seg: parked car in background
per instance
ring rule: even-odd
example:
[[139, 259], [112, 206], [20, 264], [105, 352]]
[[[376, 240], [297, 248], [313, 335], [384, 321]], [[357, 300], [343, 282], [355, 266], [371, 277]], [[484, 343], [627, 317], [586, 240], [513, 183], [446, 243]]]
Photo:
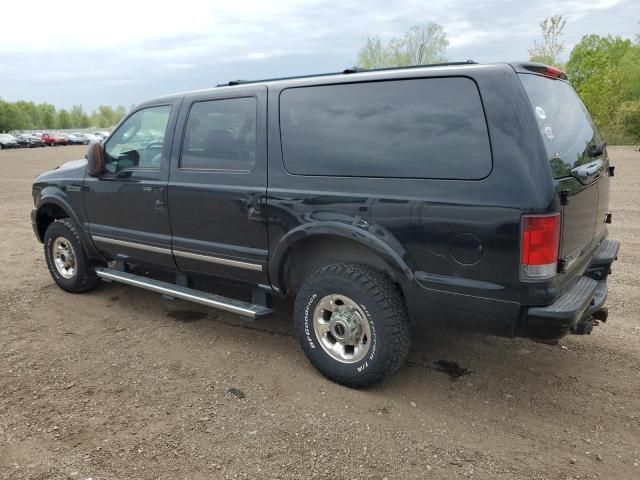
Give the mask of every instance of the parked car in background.
[[28, 140], [24, 138], [22, 134], [13, 133], [9, 134], [14, 138], [17, 143], [19, 148], [28, 148], [29, 144]]
[[79, 134], [73, 133], [71, 134], [63, 134], [64, 137], [66, 137], [68, 146], [69, 145], [87, 145], [89, 142], [81, 136]]
[[92, 142], [95, 141], [102, 141], [102, 139], [92, 134], [86, 133], [73, 133], [72, 135], [77, 138], [80, 142], [81, 143], [87, 145]]
[[9, 134], [0, 134], [0, 149], [18, 148], [19, 144], [14, 136]]
[[103, 131], [97, 131], [93, 133], [95, 134], [94, 135], [100, 138], [100, 139], [104, 141], [110, 134], [109, 132]]
[[15, 137], [20, 147], [27, 148], [37, 147], [41, 147], [45, 146], [45, 144], [40, 137], [30, 134], [20, 134]]
[[68, 144], [68, 139], [63, 136], [59, 134], [49, 133], [44, 133], [41, 138], [44, 143], [49, 146], [53, 146], [66, 145]]

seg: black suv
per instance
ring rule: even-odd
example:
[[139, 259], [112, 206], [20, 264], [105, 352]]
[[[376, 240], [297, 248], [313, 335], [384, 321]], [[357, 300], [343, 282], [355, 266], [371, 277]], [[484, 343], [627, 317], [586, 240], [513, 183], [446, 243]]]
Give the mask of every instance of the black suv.
[[[409, 351], [412, 325], [438, 323], [509, 337], [520, 336], [551, 343], [568, 333], [585, 334], [606, 317], [606, 281], [619, 244], [607, 238], [609, 177], [613, 175], [604, 144], [582, 102], [559, 69], [531, 63], [482, 65], [466, 63], [374, 71], [348, 70], [343, 73], [250, 82], [238, 81], [210, 89], [173, 95], [145, 102], [128, 115], [103, 144], [91, 144], [86, 160], [73, 161], [38, 177], [34, 184], [32, 222], [54, 281], [67, 292], [82, 292], [96, 287], [101, 279], [125, 283], [258, 319], [271, 315], [271, 295], [295, 295], [294, 321], [298, 338], [310, 361], [331, 380], [354, 387], [372, 385], [401, 367]], [[250, 285], [251, 301], [232, 299], [195, 287], [193, 281], [202, 275]], [[150, 268], [171, 273], [174, 282], [142, 275]]]

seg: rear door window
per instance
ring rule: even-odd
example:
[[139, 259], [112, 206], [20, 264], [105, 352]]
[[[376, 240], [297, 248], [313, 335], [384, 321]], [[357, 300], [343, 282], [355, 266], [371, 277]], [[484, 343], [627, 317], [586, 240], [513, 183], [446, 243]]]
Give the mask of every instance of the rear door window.
[[587, 154], [592, 146], [600, 144], [602, 140], [586, 108], [576, 92], [570, 84], [562, 80], [548, 78], [540, 75], [530, 74], [520, 74], [520, 79], [531, 102], [546, 149], [555, 179], [569, 176], [572, 169], [576, 167], [595, 160]]
[[472, 80], [462, 77], [415, 79], [291, 88], [283, 91], [280, 98], [280, 116], [282, 147], [285, 167], [291, 174], [333, 176], [457, 179], [474, 180], [483, 178], [490, 173], [492, 166], [490, 143], [485, 117], [478, 89]]
[[256, 139], [257, 101], [255, 97], [243, 97], [205, 101], [200, 101], [193, 104], [190, 110], [185, 130], [180, 165], [180, 169], [215, 170], [244, 171], [251, 171], [255, 168], [256, 150]]

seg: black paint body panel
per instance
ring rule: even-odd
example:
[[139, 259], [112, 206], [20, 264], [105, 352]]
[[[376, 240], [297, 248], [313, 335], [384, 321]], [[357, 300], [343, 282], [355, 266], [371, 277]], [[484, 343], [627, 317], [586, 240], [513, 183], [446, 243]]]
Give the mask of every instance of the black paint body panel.
[[[104, 253], [111, 255], [121, 253], [189, 273], [198, 273], [271, 286], [274, 292], [287, 293], [285, 265], [291, 249], [314, 237], [328, 243], [333, 237], [361, 245], [380, 258], [401, 288], [414, 323], [433, 322], [506, 336], [522, 335], [523, 313], [527, 307], [550, 305], [585, 273], [596, 246], [607, 234], [602, 220], [608, 204], [609, 178], [588, 187], [576, 187], [575, 194], [581, 198], [563, 211], [558, 192], [574, 179], [555, 182], [530, 102], [513, 67], [507, 64], [452, 66], [312, 77], [226, 87], [172, 96], [142, 105], [173, 104], [171, 141], [164, 142], [170, 152], [158, 173], [134, 171], [129, 178], [115, 182], [84, 176], [84, 169], [69, 170], [67, 175], [46, 174], [37, 180], [37, 203], [45, 193], [65, 199], [80, 225], [93, 234], [122, 238], [176, 250], [251, 264], [260, 268], [244, 269], [184, 257], [114, 249]], [[465, 77], [476, 83], [484, 110], [490, 142], [492, 169], [482, 180], [345, 177], [290, 174], [284, 167], [280, 129], [279, 99], [284, 90], [304, 86], [425, 78]], [[180, 147], [189, 108], [194, 101], [255, 95], [258, 100], [258, 128], [256, 166], [253, 172], [188, 171], [179, 169]], [[519, 280], [521, 215], [555, 213], [580, 217], [585, 230], [589, 228], [594, 241], [567, 273], [542, 282], [528, 283]], [[168, 209], [161, 213], [151, 207], [154, 195], [167, 199]], [[585, 235], [573, 228], [564, 232], [563, 254], [573, 237]], [[64, 192], [65, 185], [72, 181], [84, 187], [83, 192], [71, 195]]]

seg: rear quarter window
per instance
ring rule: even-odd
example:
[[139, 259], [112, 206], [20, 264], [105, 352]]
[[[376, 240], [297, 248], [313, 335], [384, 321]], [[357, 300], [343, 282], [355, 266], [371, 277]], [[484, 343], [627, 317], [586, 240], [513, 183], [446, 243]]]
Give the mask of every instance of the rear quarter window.
[[485, 117], [478, 89], [471, 79], [463, 77], [448, 77], [316, 86], [286, 89], [280, 95], [280, 121], [284, 166], [291, 174], [329, 176], [419, 178], [475, 180], [485, 178], [492, 169], [491, 149]]

